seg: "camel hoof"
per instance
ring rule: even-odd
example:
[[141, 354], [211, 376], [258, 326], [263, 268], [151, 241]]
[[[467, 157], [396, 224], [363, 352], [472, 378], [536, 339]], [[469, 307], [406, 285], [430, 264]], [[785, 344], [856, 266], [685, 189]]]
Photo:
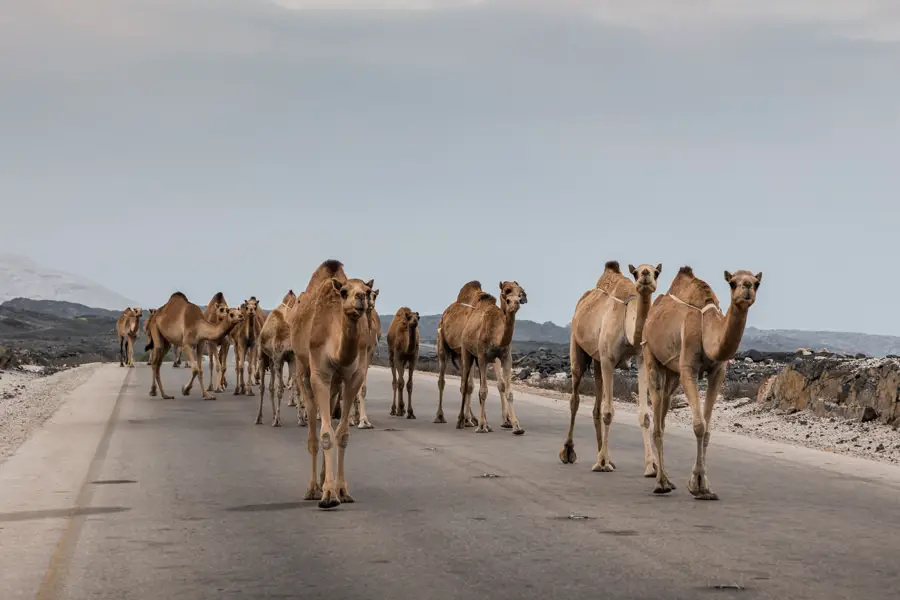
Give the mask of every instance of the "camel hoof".
[[357, 426], [358, 429], [374, 429], [374, 427], [371, 423], [367, 421], [362, 421], [364, 422], [360, 422]]
[[523, 428], [519, 427], [515, 429], [514, 428], [513, 435], [524, 435], [525, 431]]
[[396, 416], [396, 411], [395, 407], [392, 406], [390, 412], [390, 416]]
[[322, 494], [321, 490], [317, 489], [309, 489], [306, 493], [302, 499], [309, 501], [315, 500], [319, 500], [322, 498]]
[[480, 425], [475, 429], [475, 433], [486, 433], [491, 432], [493, 431], [491, 427], [489, 425], [485, 424], [486, 425]]
[[281, 427], [281, 423], [280, 420], [276, 419], [274, 421], [273, 419], [272, 427]]
[[433, 423], [440, 424], [445, 423], [447, 422], [443, 415], [438, 415], [433, 421]]
[[676, 486], [666, 479], [665, 481], [661, 482], [657, 482], [657, 484], [653, 491], [654, 494], [667, 494], [671, 492], [676, 489]]
[[468, 426], [470, 426], [468, 424], [461, 420], [457, 422], [456, 429], [463, 429]]
[[251, 390], [247, 390], [246, 393], [247, 396], [254, 396], [254, 393], [251, 388]]
[[153, 397], [157, 396], [157, 392], [155, 389], [151, 389], [149, 393], [149, 395]]
[[416, 419], [416, 417], [412, 411], [408, 411], [406, 418], [409, 419]]
[[574, 449], [574, 443], [567, 443], [563, 447], [559, 454], [559, 458], [563, 464], [574, 464], [577, 459], [577, 455]]
[[656, 463], [654, 463], [646, 468], [644, 473], [644, 477], [649, 478], [655, 478], [657, 475], [657, 467]]
[[133, 364], [129, 364], [128, 366], [129, 368], [133, 368], [136, 366]]
[[212, 401], [216, 400], [216, 396], [212, 395], [204, 395], [203, 398], [203, 400], [208, 401]]
[[170, 395], [163, 395], [162, 398], [167, 400], [174, 399], [174, 396]]
[[716, 493], [709, 491], [705, 492], [701, 492], [693, 495], [696, 500], [710, 501], [717, 501], [720, 499]]
[[508, 420], [505, 420], [501, 425], [502, 428], [508, 429], [512, 429], [513, 427], [512, 423]]
[[614, 464], [611, 461], [601, 460], [592, 467], [592, 471], [597, 472], [614, 472], [616, 468]]
[[125, 366], [124, 363], [120, 362], [120, 365], [118, 366], [123, 367]]
[[185, 386], [184, 386], [181, 391], [184, 396], [186, 396], [190, 395], [190, 389]]
[[320, 509], [332, 509], [338, 507], [341, 503], [340, 499], [333, 494], [333, 492], [326, 493], [328, 494], [323, 493], [322, 497], [317, 504]]
[[291, 402], [286, 406], [291, 407], [296, 407], [296, 403]]
[[263, 421], [262, 420], [262, 415], [258, 416], [255, 422], [256, 425], [261, 425]]
[[340, 503], [355, 503], [355, 500], [349, 493], [346, 489], [341, 489], [339, 493], [339, 497]]

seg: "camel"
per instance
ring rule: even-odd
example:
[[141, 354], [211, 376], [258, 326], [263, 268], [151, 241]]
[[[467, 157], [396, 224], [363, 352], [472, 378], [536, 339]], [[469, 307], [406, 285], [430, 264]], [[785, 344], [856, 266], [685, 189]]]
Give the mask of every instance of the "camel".
[[369, 306], [367, 314], [369, 329], [369, 343], [365, 358], [363, 382], [358, 395], [353, 403], [350, 418], [350, 426], [356, 426], [360, 429], [372, 429], [373, 427], [367, 416], [365, 403], [367, 392], [367, 376], [376, 348], [382, 337], [382, 330], [380, 318], [375, 308], [375, 302], [380, 290], [372, 290], [369, 300]]
[[[466, 322], [472, 315], [474, 304], [479, 298], [482, 293], [482, 287], [479, 281], [473, 280], [463, 285], [458, 293], [457, 300], [449, 305], [444, 311], [439, 321], [436, 336], [436, 344], [439, 367], [438, 383], [439, 397], [439, 403], [434, 423], [446, 423], [443, 411], [443, 396], [445, 385], [445, 373], [448, 359], [458, 367], [457, 360], [460, 355], [462, 333], [465, 327]], [[473, 427], [477, 425], [468, 406], [465, 421], [465, 427]], [[472, 386], [472, 371], [468, 385]]]
[[474, 386], [470, 383], [473, 361], [477, 362], [479, 370], [479, 385], [480, 414], [476, 433], [492, 432], [486, 416], [487, 381], [487, 365], [494, 361], [501, 401], [501, 411], [504, 425], [511, 423], [514, 435], [523, 435], [525, 431], [520, 424], [514, 410], [511, 383], [512, 362], [511, 355], [511, 343], [514, 332], [516, 315], [521, 305], [527, 303], [527, 296], [524, 289], [515, 281], [500, 282], [500, 307], [496, 303], [496, 298], [485, 292], [481, 293], [462, 332], [460, 355], [462, 360], [461, 377], [461, 390], [462, 402], [457, 424], [458, 429], [464, 428], [467, 407], [470, 413], [471, 396]]
[[116, 323], [116, 331], [120, 341], [120, 367], [134, 367], [134, 344], [140, 332], [140, 321], [143, 311], [140, 307], [126, 307]]
[[[152, 308], [148, 309], [149, 313], [148, 319], [144, 322], [144, 333], [148, 340], [152, 339], [151, 338], [150, 333], [150, 327], [153, 320], [155, 314], [158, 309]], [[152, 353], [148, 354], [147, 365], [152, 365]]]
[[217, 342], [228, 335], [234, 327], [238, 326], [245, 318], [239, 308], [230, 309], [224, 304], [215, 305], [218, 318], [215, 324], [206, 319], [200, 307], [190, 302], [182, 292], [175, 292], [164, 306], [156, 311], [151, 326], [151, 338], [145, 350], [153, 350], [153, 380], [150, 391], [150, 396], [156, 396], [157, 385], [164, 400], [174, 398], [164, 392], [159, 372], [162, 361], [172, 343], [182, 345], [192, 366], [192, 375], [190, 381], [182, 389], [183, 395], [189, 395], [194, 379], [198, 377], [204, 400], [212, 400], [216, 398], [203, 387], [203, 377], [200, 361], [200, 348], [207, 342]]
[[[183, 347], [179, 345], [172, 345], [173, 363], [173, 368], [183, 367], [185, 368], [189, 368], [192, 366], [187, 362], [182, 363]], [[150, 340], [150, 326], [155, 314], [158, 309], [152, 308], [148, 310], [150, 314], [144, 325], [144, 331], [148, 340]], [[152, 365], [152, 354], [148, 354], [147, 365]]]
[[566, 441], [558, 456], [565, 465], [576, 462], [573, 437], [575, 421], [580, 402], [579, 389], [583, 377], [592, 366], [595, 380], [595, 397], [593, 415], [597, 446], [597, 460], [592, 470], [598, 472], [610, 472], [616, 469], [609, 455], [609, 433], [614, 414], [613, 399], [613, 381], [615, 368], [627, 366], [632, 357], [638, 356], [638, 421], [642, 431], [644, 449], [645, 477], [655, 477], [656, 465], [650, 437], [650, 413], [643, 362], [639, 355], [645, 321], [662, 267], [645, 264], [628, 266], [633, 282], [622, 273], [618, 262], [613, 260], [606, 263], [604, 271], [594, 288], [584, 293], [577, 303], [571, 327], [570, 342], [570, 356], [572, 380], [572, 392], [570, 402], [570, 425]]
[[[235, 351], [235, 374], [236, 380], [234, 395], [245, 394], [249, 396], [254, 396], [252, 388], [253, 378], [252, 374], [254, 357], [251, 352], [256, 345], [260, 329], [258, 329], [260, 321], [257, 314], [258, 304], [257, 297], [253, 296], [241, 304], [240, 309], [244, 317], [240, 325], [234, 328], [229, 335]], [[246, 372], [248, 377], [245, 377], [245, 363], [249, 361]]]
[[[305, 499], [318, 499], [319, 508], [329, 509], [354, 500], [350, 495], [344, 470], [345, 451], [349, 441], [349, 423], [350, 409], [363, 383], [366, 357], [370, 342], [367, 313], [374, 282], [346, 278], [341, 261], [326, 260], [313, 274], [305, 292], [299, 297], [290, 314], [291, 342], [295, 357], [295, 385], [302, 388], [302, 398], [306, 406], [309, 422], [308, 449], [311, 456], [312, 471]], [[324, 479], [317, 479], [316, 468], [319, 439], [312, 425], [318, 413], [322, 415], [320, 431], [324, 457]], [[341, 420], [335, 430], [329, 417], [332, 412], [332, 401], [343, 383]], [[332, 451], [337, 450], [337, 466]]]
[[[713, 407], [724, 381], [727, 362], [736, 354], [742, 338], [750, 307], [754, 304], [763, 273], [753, 274], [749, 271], [723, 272], [731, 290], [727, 314], [722, 314], [717, 296], [708, 284], [695, 276], [691, 267], [685, 265], [679, 271], [666, 294], [657, 297], [648, 313], [643, 333], [643, 354], [653, 412], [653, 437], [658, 459], [655, 493], [666, 494], [677, 488], [669, 481], [664, 462], [663, 441], [666, 414], [669, 408], [671, 395], [681, 382], [690, 407], [697, 446], [696, 458], [688, 486], [689, 492], [699, 500], [718, 500], [718, 495], [711, 491], [706, 466], [706, 454], [709, 443]], [[707, 379], [707, 393], [701, 408], [697, 379], [705, 372]]]
[[[257, 343], [253, 343], [248, 353], [248, 376], [259, 385], [261, 381], [261, 374], [259, 371], [259, 347]], [[255, 313], [256, 322], [255, 325], [255, 330], [258, 337], [268, 317], [267, 313], [259, 306], [257, 301], [257, 307]]]
[[[227, 366], [227, 360], [230, 344], [230, 336], [225, 336], [219, 340], [208, 342], [204, 346], [209, 357], [210, 380], [206, 391], [219, 393], [223, 392], [227, 386], [226, 370]], [[215, 325], [224, 313], [220, 313], [219, 309], [222, 305], [227, 309], [228, 305], [222, 292], [217, 292], [212, 298], [203, 312], [204, 318]]]
[[[289, 366], [289, 373], [294, 371], [294, 354], [291, 346], [290, 327], [287, 315], [297, 298], [292, 289], [288, 291], [281, 304], [270, 313], [260, 331], [257, 345], [259, 365], [256, 370], [261, 374], [260, 387], [260, 396], [256, 424], [262, 424], [262, 415], [265, 392], [265, 379], [266, 371], [270, 371], [270, 397], [273, 413], [272, 427], [281, 427], [280, 408], [285, 386], [283, 379], [283, 367], [286, 362]], [[291, 406], [298, 405], [298, 425], [306, 426], [306, 415], [301, 403], [294, 402], [292, 393]], [[277, 394], [277, 405], [275, 398]]]
[[[415, 419], [411, 398], [413, 386], [413, 375], [418, 359], [420, 338], [418, 328], [419, 314], [404, 306], [398, 309], [389, 327], [388, 336], [388, 358], [392, 376], [392, 382], [393, 394], [390, 415], [402, 417], [405, 413], [408, 419]], [[403, 372], [406, 367], [409, 371], [407, 385], [407, 399], [408, 409], [404, 406], [403, 397]]]

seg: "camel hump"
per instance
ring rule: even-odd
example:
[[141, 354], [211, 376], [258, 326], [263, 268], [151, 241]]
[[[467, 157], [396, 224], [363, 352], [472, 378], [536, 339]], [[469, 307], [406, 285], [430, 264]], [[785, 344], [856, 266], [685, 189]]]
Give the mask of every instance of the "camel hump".
[[346, 275], [343, 269], [343, 262], [333, 259], [329, 259], [320, 264], [311, 277], [306, 290], [307, 292], [311, 292], [317, 289], [320, 283], [331, 278], [335, 278], [343, 282], [347, 281]]
[[482, 292], [482, 286], [479, 280], [472, 280], [463, 285], [458, 293], [457, 302], [465, 303], [469, 303], [477, 301], [480, 293]]
[[709, 285], [704, 281], [696, 277], [690, 266], [682, 266], [670, 285], [668, 293], [674, 295], [683, 301], [696, 307], [701, 308], [709, 304], [713, 304], [718, 307], [719, 303], [717, 296]]
[[185, 301], [189, 301], [185, 294], [179, 291], [175, 291], [170, 297], [170, 301], [172, 299], [178, 298], [181, 299]]
[[604, 271], [611, 271], [615, 273], [621, 273], [620, 263], [616, 260], [610, 260], [605, 263]]
[[679, 268], [678, 274], [685, 275], [691, 277], [696, 277], [691, 266], [685, 265]]
[[476, 302], [476, 306], [482, 306], [486, 304], [491, 305], [496, 305], [497, 301], [496, 297], [486, 292], [481, 292], [477, 298]]
[[217, 303], [225, 303], [225, 299], [224, 294], [220, 291], [213, 296], [212, 302]]

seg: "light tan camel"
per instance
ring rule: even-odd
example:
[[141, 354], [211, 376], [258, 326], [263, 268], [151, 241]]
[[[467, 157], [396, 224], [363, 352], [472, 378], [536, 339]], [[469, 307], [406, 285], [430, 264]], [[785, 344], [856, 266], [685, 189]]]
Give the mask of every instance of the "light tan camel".
[[[413, 376], [417, 363], [419, 352], [420, 338], [418, 328], [419, 314], [404, 306], [397, 310], [389, 327], [388, 336], [388, 358], [392, 376], [392, 382], [393, 394], [390, 415], [401, 417], [405, 414], [408, 419], [415, 419], [411, 398], [413, 386]], [[405, 368], [408, 368], [407, 393], [407, 402], [408, 408], [404, 405], [403, 396], [403, 389], [404, 383], [403, 376]]]
[[464, 428], [467, 408], [471, 411], [471, 396], [474, 386], [470, 383], [473, 361], [478, 365], [480, 383], [479, 387], [480, 415], [476, 433], [491, 432], [486, 413], [487, 385], [487, 366], [494, 361], [501, 404], [501, 412], [504, 424], [510, 422], [515, 436], [525, 434], [515, 414], [511, 384], [512, 363], [511, 344], [514, 333], [516, 315], [521, 305], [527, 303], [527, 296], [524, 289], [515, 281], [500, 282], [500, 307], [496, 303], [496, 299], [491, 295], [483, 292], [476, 301], [472, 316], [467, 321], [462, 335], [460, 354], [462, 360], [461, 379], [462, 402], [457, 423], [458, 430]]
[[192, 375], [190, 380], [182, 389], [183, 395], [189, 395], [194, 380], [198, 377], [204, 400], [216, 399], [203, 386], [203, 376], [199, 358], [201, 347], [207, 342], [212, 341], [216, 342], [227, 336], [231, 330], [244, 320], [240, 309], [229, 309], [223, 303], [215, 306], [219, 318], [215, 324], [207, 320], [199, 306], [192, 304], [182, 292], [175, 292], [164, 306], [155, 312], [150, 331], [151, 338], [145, 350], [153, 350], [153, 380], [150, 391], [150, 396], [155, 396], [157, 387], [162, 397], [168, 399], [174, 398], [165, 394], [159, 372], [162, 361], [172, 343], [182, 345], [192, 366]]
[[570, 333], [570, 354], [572, 381], [572, 392], [570, 402], [570, 425], [567, 438], [559, 456], [563, 463], [570, 464], [576, 461], [573, 438], [575, 421], [580, 402], [579, 389], [583, 377], [592, 366], [595, 380], [595, 395], [593, 416], [597, 445], [597, 460], [591, 470], [601, 472], [608, 472], [616, 470], [609, 454], [609, 433], [614, 414], [613, 399], [613, 382], [616, 368], [627, 366], [632, 357], [638, 356], [638, 420], [643, 436], [645, 469], [644, 476], [653, 477], [657, 474], [650, 434], [650, 413], [643, 360], [640, 355], [640, 347], [646, 318], [662, 267], [642, 264], [636, 268], [629, 264], [629, 271], [634, 281], [622, 274], [618, 261], [608, 261], [595, 287], [584, 294], [577, 302]]
[[[681, 382], [689, 403], [697, 446], [696, 459], [688, 485], [691, 494], [700, 500], [718, 500], [718, 495], [711, 491], [706, 471], [706, 454], [709, 443], [713, 408], [725, 377], [727, 361], [735, 355], [741, 342], [750, 307], [754, 304], [763, 273], [754, 274], [743, 269], [733, 273], [725, 271], [724, 276], [731, 289], [730, 305], [726, 315], [721, 314], [718, 298], [708, 284], [696, 277], [690, 267], [684, 266], [679, 271], [666, 294], [656, 298], [648, 314], [644, 329], [643, 353], [654, 417], [653, 437], [658, 459], [657, 483], [653, 493], [664, 494], [676, 489], [668, 478], [664, 463], [663, 438], [671, 395]], [[698, 387], [698, 379], [704, 372], [707, 377], [707, 394], [702, 407]]]
[[372, 290], [369, 300], [369, 307], [367, 313], [369, 336], [369, 341], [365, 359], [363, 383], [357, 396], [353, 403], [350, 418], [350, 425], [362, 429], [372, 429], [373, 427], [367, 416], [366, 408], [367, 384], [367, 374], [379, 342], [382, 336], [382, 330], [380, 318], [375, 308], [375, 302], [380, 290]]
[[[224, 391], [228, 384], [226, 375], [227, 365], [227, 358], [231, 341], [230, 336], [225, 336], [218, 340], [205, 343], [201, 349], [201, 357], [197, 360], [202, 362], [202, 351], [204, 347], [209, 357], [210, 380], [206, 391], [220, 393]], [[208, 303], [203, 313], [204, 318], [211, 323], [216, 324], [225, 313], [220, 311], [223, 305], [228, 310], [228, 304], [222, 292], [217, 292]]]
[[[319, 499], [318, 507], [325, 509], [336, 507], [342, 502], [354, 502], [348, 488], [344, 468], [345, 451], [349, 440], [349, 423], [350, 409], [363, 383], [365, 358], [369, 343], [367, 310], [374, 282], [346, 278], [340, 261], [330, 260], [324, 262], [314, 273], [306, 292], [297, 299], [291, 319], [291, 339], [296, 361], [295, 382], [301, 388], [310, 421], [308, 447], [311, 457], [312, 470], [306, 499]], [[319, 440], [312, 423], [321, 412], [321, 443], [324, 453], [324, 480], [320, 483], [317, 477], [316, 468]], [[328, 415], [332, 412], [332, 400], [343, 383], [344, 388], [341, 418], [336, 432]], [[337, 466], [333, 453], [337, 441]]]
[[[186, 368], [190, 368], [191, 366], [187, 361], [182, 363], [183, 347], [178, 345], [172, 345], [173, 364], [173, 368], [183, 367]], [[147, 320], [144, 325], [144, 332], [149, 342], [150, 339], [150, 325], [154, 317], [154, 315], [158, 309], [150, 308], [152, 309], [148, 309], [149, 315]], [[147, 365], [152, 365], [152, 354], [148, 353]]]
[[[248, 376], [259, 385], [261, 381], [261, 375], [259, 371], [259, 347], [257, 343], [253, 343], [250, 348], [248, 354]], [[255, 317], [256, 321], [255, 326], [257, 337], [262, 330], [268, 317], [267, 313], [259, 306], [257, 301], [257, 307], [255, 313]]]
[[[270, 397], [273, 413], [272, 427], [281, 427], [280, 409], [285, 387], [283, 376], [283, 367], [287, 362], [290, 374], [294, 369], [294, 354], [291, 346], [290, 327], [287, 317], [289, 310], [297, 300], [292, 290], [288, 291], [281, 304], [270, 313], [260, 331], [258, 343], [258, 370], [261, 374], [260, 387], [260, 396], [256, 424], [262, 424], [262, 416], [265, 391], [265, 377], [267, 370], [270, 374]], [[306, 426], [305, 407], [292, 400], [291, 405], [298, 405], [298, 425]]]
[[139, 307], [126, 307], [116, 323], [116, 331], [120, 341], [120, 366], [134, 368], [134, 344], [140, 332], [140, 321], [143, 310]]
[[[231, 343], [234, 347], [235, 357], [235, 374], [236, 380], [234, 395], [246, 394], [253, 397], [252, 378], [253, 359], [252, 350], [256, 346], [259, 333], [259, 320], [257, 316], [258, 304], [257, 297], [253, 296], [241, 304], [240, 309], [244, 317], [242, 323], [230, 332]], [[245, 373], [245, 365], [248, 361], [247, 368]]]
[[[439, 403], [434, 423], [446, 423], [443, 411], [443, 397], [445, 385], [445, 373], [448, 359], [459, 369], [458, 360], [460, 356], [462, 334], [467, 321], [472, 315], [476, 303], [483, 292], [480, 282], [476, 280], [472, 280], [463, 285], [458, 294], [457, 299], [444, 310], [438, 324], [436, 335], [436, 345], [439, 368], [438, 382], [439, 398]], [[465, 427], [473, 427], [477, 425], [468, 405], [465, 421]], [[471, 371], [468, 384], [471, 388], [474, 371]]]

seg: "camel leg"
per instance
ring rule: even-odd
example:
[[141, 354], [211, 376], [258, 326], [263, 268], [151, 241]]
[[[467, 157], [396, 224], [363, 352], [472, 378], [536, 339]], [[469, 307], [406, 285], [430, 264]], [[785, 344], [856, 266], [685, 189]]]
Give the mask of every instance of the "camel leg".
[[[289, 364], [289, 370], [292, 374], [293, 387], [291, 388], [292, 392], [292, 399], [297, 409], [297, 422], [299, 427], [303, 427], [307, 426], [310, 415], [307, 409], [307, 405], [302, 396], [304, 392], [302, 380], [298, 378], [297, 368], [299, 368], [295, 358], [292, 358]], [[314, 421], [317, 415], [312, 413], [312, 417]]]
[[355, 376], [344, 386], [343, 411], [336, 433], [336, 437], [338, 445], [337, 452], [337, 469], [336, 488], [341, 503], [351, 503], [355, 502], [349, 491], [344, 470], [346, 449], [348, 445], [350, 436], [349, 431], [349, 409], [351, 404], [357, 396], [364, 382], [366, 374], [357, 372]]
[[507, 395], [508, 387], [502, 375], [503, 370], [502, 360], [499, 358], [492, 362], [497, 383], [498, 392], [500, 397], [501, 410], [502, 428], [509, 429], [513, 428], [509, 417], [508, 410]]
[[187, 344], [182, 345], [187, 356], [187, 360], [192, 364], [192, 371], [191, 378], [187, 384], [182, 388], [182, 392], [185, 396], [189, 395], [195, 379], [198, 379], [202, 394], [204, 400], [215, 400], [214, 396], [204, 389], [203, 376], [201, 367], [199, 362], [195, 356], [195, 350], [199, 355], [199, 344], [196, 348]]
[[615, 472], [615, 465], [611, 460], [609, 454], [609, 435], [614, 413], [613, 398], [614, 364], [607, 358], [592, 361], [595, 375], [599, 372], [603, 375], [596, 380], [596, 392], [594, 414], [594, 420], [595, 428], [599, 428], [597, 432], [598, 447], [597, 462], [591, 469], [596, 472]]
[[560, 461], [565, 464], [574, 464], [578, 458], [574, 448], [574, 429], [576, 418], [580, 403], [580, 386], [584, 375], [588, 368], [590, 356], [582, 350], [572, 337], [570, 341], [570, 358], [572, 381], [572, 391], [570, 399], [570, 425], [565, 443], [559, 454]]
[[130, 336], [126, 335], [125, 338], [125, 366], [131, 368], [134, 366], [132, 357], [133, 353], [132, 348], [132, 344]]
[[129, 367], [135, 367], [134, 354], [134, 349], [136, 338], [137, 337], [129, 336], [128, 345], [128, 355]]
[[406, 416], [406, 405], [403, 398], [404, 376], [404, 363], [402, 359], [398, 359], [397, 364], [396, 391], [397, 399], [397, 405], [396, 416], [401, 417]]
[[244, 387], [244, 393], [248, 396], [254, 396], [253, 388], [255, 375], [255, 366], [256, 356], [253, 349], [244, 348], [244, 355], [246, 358], [246, 373], [244, 370], [244, 366], [242, 363], [242, 383]]
[[367, 386], [367, 375], [368, 369], [367, 367], [364, 377], [363, 382], [356, 400], [355, 405], [358, 407], [357, 424], [358, 429], [372, 429], [374, 428], [368, 418], [366, 408]]
[[[707, 432], [707, 425], [703, 413], [703, 409], [699, 395], [698, 374], [694, 368], [686, 365], [681, 368], [680, 373], [681, 382], [691, 411], [692, 423], [696, 441], [696, 452], [695, 461], [690, 482], [693, 483], [700, 479], [702, 474], [702, 454], [703, 440]], [[698, 486], [692, 489], [689, 483], [689, 491], [697, 497], [701, 492]]]
[[166, 399], [173, 399], [174, 396], [166, 394], [163, 387], [160, 374], [160, 367], [163, 359], [169, 348], [169, 344], [165, 343], [160, 340], [154, 340], [154, 359], [153, 372], [155, 385], [151, 389], [151, 396], [155, 395], [155, 388], [158, 387], [161, 398]]
[[507, 417], [511, 422], [513, 430], [513, 435], [522, 435], [526, 432], [521, 426], [516, 415], [514, 405], [514, 393], [511, 387], [512, 365], [511, 351], [508, 349], [501, 362], [502, 368], [502, 376], [498, 378], [506, 390], [507, 406]]
[[120, 367], [124, 367], [125, 365], [125, 357], [124, 350], [125, 340], [125, 336], [120, 336]]
[[[262, 370], [263, 374], [260, 384], [260, 393], [258, 405], [258, 411], [255, 424], [262, 424], [263, 405], [265, 397], [265, 366]], [[272, 398], [273, 418], [274, 416], [274, 389], [275, 385], [274, 374], [274, 370], [272, 370], [273, 375], [270, 379], [270, 395]], [[260, 360], [264, 360], [262, 352], [260, 355]], [[275, 426], [274, 422], [272, 426]]]
[[390, 411], [390, 416], [396, 416], [397, 402], [397, 379], [395, 362], [396, 358], [393, 351], [389, 350], [389, 354], [388, 359], [392, 377], [392, 403]]
[[646, 345], [643, 350], [643, 357], [647, 379], [647, 386], [651, 402], [653, 414], [653, 426], [652, 435], [657, 455], [657, 462], [656, 485], [652, 493], [659, 494], [667, 494], [677, 488], [669, 479], [666, 472], [664, 462], [663, 440], [665, 428], [665, 420], [669, 407], [670, 396], [668, 392], [670, 388], [670, 376], [663, 365], [658, 362]]
[[227, 343], [224, 342], [218, 346], [217, 367], [217, 373], [218, 379], [217, 381], [216, 392], [224, 392], [227, 387], [226, 370], [227, 372], [227, 358], [230, 347]]
[[479, 369], [479, 395], [480, 409], [479, 424], [475, 431], [478, 433], [492, 432], [492, 429], [488, 423], [486, 409], [486, 402], [488, 394], [487, 381], [487, 359], [485, 355], [481, 355], [476, 359]]
[[471, 397], [474, 390], [474, 383], [475, 369], [477, 366], [480, 373], [480, 369], [473, 357], [470, 367], [467, 386], [468, 394], [465, 399], [465, 411], [466, 427], [476, 427], [478, 424], [471, 409]]
[[411, 397], [413, 386], [413, 375], [417, 361], [417, 357], [412, 357], [407, 362], [409, 372], [406, 385], [407, 393], [407, 419], [416, 419], [412, 405]]
[[689, 483], [688, 488], [691, 494], [698, 500], [718, 500], [718, 495], [711, 491], [709, 479], [707, 473], [706, 456], [710, 438], [712, 422], [712, 414], [715, 403], [725, 378], [725, 368], [723, 363], [707, 375], [707, 391], [702, 414], [704, 428], [702, 442], [698, 442], [699, 454], [695, 463]]
[[465, 348], [460, 354], [461, 364], [460, 362], [461, 372], [460, 384], [461, 402], [456, 429], [463, 429], [467, 426], [466, 403], [466, 397], [470, 390], [469, 381], [469, 376], [472, 366], [472, 357]]
[[[261, 374], [260, 385], [264, 385], [266, 370], [268, 369], [270, 373], [270, 400], [273, 412], [273, 420], [272, 427], [281, 427], [280, 412], [281, 404], [284, 392], [284, 385], [283, 381], [280, 377], [276, 377], [276, 371], [280, 372], [283, 368], [284, 360], [280, 357], [273, 362], [269, 359], [266, 365], [259, 364], [258, 370]], [[261, 386], [260, 391], [261, 403], [264, 392]], [[259, 352], [262, 357], [263, 352], [260, 348]], [[273, 395], [273, 389], [275, 389], [275, 395]]]
[[651, 433], [651, 412], [648, 399], [647, 380], [647, 375], [645, 366], [642, 357], [637, 356], [638, 378], [638, 421], [642, 433], [644, 449], [644, 458], [645, 466], [644, 477], [655, 477], [657, 470], [656, 458], [654, 454]]
[[[322, 488], [322, 497], [319, 501], [318, 506], [323, 509], [334, 508], [340, 505], [340, 499], [336, 488], [334, 447], [335, 441], [335, 432], [331, 420], [332, 377], [329, 373], [327, 380], [319, 371], [313, 371], [310, 375], [312, 393], [316, 408], [321, 415], [320, 442], [325, 457], [325, 479]], [[315, 477], [315, 465], [313, 465], [313, 477]]]
[[439, 370], [437, 386], [439, 393], [439, 401], [437, 413], [433, 423], [446, 423], [442, 407], [443, 403], [443, 397], [445, 385], [446, 357], [440, 349], [441, 340], [438, 340], [438, 354]]
[[[312, 425], [315, 421], [318, 411], [318, 407], [308, 378], [302, 374], [294, 377], [298, 388], [302, 385], [304, 389], [302, 400], [305, 404], [308, 416], [311, 420], [308, 432], [308, 451], [311, 457], [311, 474], [308, 489], [304, 496], [304, 500], [320, 500], [322, 497], [322, 489], [317, 478], [317, 459], [319, 447], [319, 441], [317, 433], [315, 429]], [[323, 419], [323, 428], [325, 423], [328, 419]]]
[[240, 395], [244, 393], [243, 374], [243, 367], [244, 357], [240, 347], [237, 343], [234, 348], [235, 356], [235, 384], [234, 395]]
[[210, 380], [207, 389], [208, 392], [217, 391], [221, 391], [215, 389], [216, 375], [216, 365], [217, 363], [215, 351], [216, 349], [212, 342], [207, 342], [205, 347], [209, 358], [209, 366]]

